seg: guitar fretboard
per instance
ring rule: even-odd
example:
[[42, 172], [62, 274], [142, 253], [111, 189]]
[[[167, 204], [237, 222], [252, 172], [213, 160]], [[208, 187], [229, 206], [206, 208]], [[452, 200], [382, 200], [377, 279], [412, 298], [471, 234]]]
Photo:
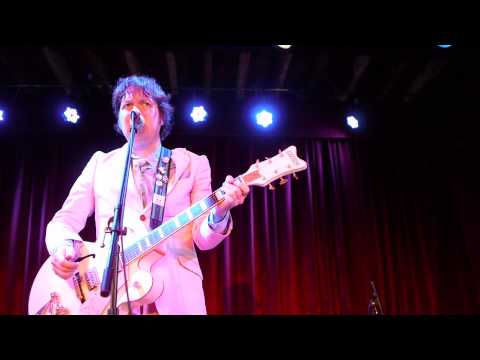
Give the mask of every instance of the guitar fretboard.
[[[220, 188], [208, 196], [194, 204], [190, 207], [164, 223], [143, 237], [137, 240], [124, 250], [125, 263], [128, 264], [152, 249], [162, 241], [193, 221], [208, 211], [221, 201], [223, 200], [224, 194], [223, 190]], [[261, 177], [267, 184], [269, 180], [258, 171], [259, 165], [257, 160], [256, 169], [239, 176], [235, 179], [246, 185], [254, 184]], [[292, 162], [297, 161], [295, 153], [288, 151], [288, 155]], [[276, 175], [271, 177], [273, 179], [280, 175]], [[279, 173], [275, 169], [274, 174]]]
[[194, 204], [189, 208], [183, 211], [174, 217], [167, 221], [145, 236], [139, 239], [133, 244], [126, 248], [124, 252], [126, 264], [128, 264], [154, 247], [169, 236], [173, 234], [199, 217], [212, 208], [223, 199], [223, 191], [220, 188], [210, 195]]

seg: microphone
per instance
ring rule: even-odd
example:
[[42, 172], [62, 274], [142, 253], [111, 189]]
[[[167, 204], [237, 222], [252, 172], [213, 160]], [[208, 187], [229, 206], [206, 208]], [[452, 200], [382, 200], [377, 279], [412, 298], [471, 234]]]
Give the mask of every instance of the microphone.
[[143, 118], [140, 112], [133, 110], [132, 112], [131, 110], [130, 118], [131, 128], [134, 128], [135, 132], [136, 132], [140, 131], [143, 127], [145, 123]]

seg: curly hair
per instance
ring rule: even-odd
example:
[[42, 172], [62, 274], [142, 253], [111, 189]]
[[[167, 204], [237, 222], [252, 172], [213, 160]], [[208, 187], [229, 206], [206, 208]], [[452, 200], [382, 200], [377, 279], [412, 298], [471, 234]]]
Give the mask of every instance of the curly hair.
[[[134, 75], [122, 78], [119, 78], [112, 94], [112, 107], [114, 114], [117, 119], [120, 109], [121, 102], [129, 87], [134, 87], [142, 89], [145, 94], [153, 98], [157, 104], [160, 112], [163, 114], [164, 123], [160, 131], [161, 140], [164, 140], [171, 132], [173, 125], [173, 115], [174, 109], [169, 102], [170, 98], [170, 95], [166, 94], [160, 85], [156, 81], [154, 78], [146, 76], [140, 76]], [[120, 134], [122, 133], [118, 125], [118, 119], [113, 128]]]

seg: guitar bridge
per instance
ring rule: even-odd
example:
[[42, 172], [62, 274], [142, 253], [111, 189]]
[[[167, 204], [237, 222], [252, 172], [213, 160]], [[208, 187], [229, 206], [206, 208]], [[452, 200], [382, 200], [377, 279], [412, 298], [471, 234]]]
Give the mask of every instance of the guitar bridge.
[[89, 269], [85, 274], [85, 278], [89, 291], [91, 291], [98, 287], [100, 283], [97, 271], [95, 270], [97, 269]]

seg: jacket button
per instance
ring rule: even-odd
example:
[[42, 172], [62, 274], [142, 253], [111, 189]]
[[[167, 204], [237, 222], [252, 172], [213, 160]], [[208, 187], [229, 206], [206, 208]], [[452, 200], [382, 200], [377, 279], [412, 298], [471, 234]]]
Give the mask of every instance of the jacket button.
[[143, 213], [141, 216], [140, 214], [140, 219], [141, 221], [145, 221], [146, 219], [146, 217]]

